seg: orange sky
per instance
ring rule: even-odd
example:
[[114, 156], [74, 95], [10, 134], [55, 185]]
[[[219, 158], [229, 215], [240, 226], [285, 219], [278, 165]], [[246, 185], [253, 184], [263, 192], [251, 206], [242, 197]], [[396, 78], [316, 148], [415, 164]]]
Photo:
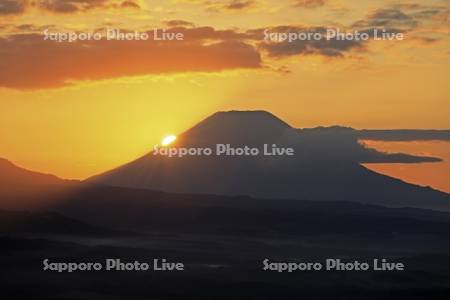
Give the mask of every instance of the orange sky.
[[[450, 128], [450, 100], [449, 1], [409, 1], [408, 5], [386, 0], [375, 1], [361, 0], [300, 1], [296, 0], [204, 1], [200, 0], [138, 1], [125, 5], [122, 0], [65, 1], [65, 6], [57, 1], [40, 1], [49, 5], [22, 5], [31, 1], [10, 1], [0, 5], [0, 155], [28, 168], [51, 173], [67, 178], [84, 178], [119, 165], [147, 152], [166, 134], [181, 132], [217, 110], [242, 109], [267, 109], [296, 127], [340, 124], [360, 128]], [[407, 38], [403, 41], [370, 41], [358, 43], [294, 44], [275, 45], [263, 40], [262, 30], [288, 28], [292, 30], [332, 26], [346, 29], [371, 28], [377, 24], [406, 32]], [[107, 26], [144, 31], [157, 27], [185, 33], [186, 40], [179, 42], [110, 42], [62, 43], [42, 40], [42, 32], [46, 27], [54, 31], [95, 31]]]
[[367, 146], [374, 148], [380, 151], [394, 153], [407, 153], [417, 155], [439, 157], [444, 161], [433, 163], [405, 164], [400, 163], [394, 164], [365, 164], [365, 166], [374, 171], [404, 180], [404, 181], [424, 186], [430, 186], [436, 189], [450, 193], [450, 142], [438, 141], [423, 141], [401, 142], [365, 141], [364, 142]]

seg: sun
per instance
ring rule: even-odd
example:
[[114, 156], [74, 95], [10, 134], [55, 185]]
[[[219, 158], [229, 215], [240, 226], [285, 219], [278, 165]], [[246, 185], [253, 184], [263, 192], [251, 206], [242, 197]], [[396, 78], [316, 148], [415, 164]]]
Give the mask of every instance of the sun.
[[177, 137], [174, 135], [170, 135], [166, 136], [162, 139], [161, 144], [162, 146], [166, 146], [172, 143], [176, 140]]

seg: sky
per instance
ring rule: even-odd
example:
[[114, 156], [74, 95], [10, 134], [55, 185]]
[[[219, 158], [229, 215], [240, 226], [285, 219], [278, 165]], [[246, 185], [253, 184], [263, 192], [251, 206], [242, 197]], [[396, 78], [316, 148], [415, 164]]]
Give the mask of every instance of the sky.
[[[264, 109], [273, 113], [295, 127], [339, 125], [361, 128], [450, 128], [450, 36], [450, 0], [409, 1], [327, 0], [168, 0], [164, 1], [110, 0], [1, 0], [0, 8], [0, 156], [26, 167], [68, 178], [85, 178], [129, 161], [148, 152], [167, 134], [179, 134], [216, 111], [238, 109]], [[277, 42], [266, 40], [263, 32], [318, 32], [326, 28], [338, 28], [344, 31], [372, 31], [377, 28], [406, 35], [403, 41], [315, 41]], [[96, 41], [58, 42], [44, 39], [44, 32], [101, 32], [107, 28], [115, 28], [125, 31], [152, 32], [155, 28], [185, 35], [183, 41]]]
[[424, 186], [430, 186], [436, 189], [450, 193], [450, 181], [449, 177], [450, 171], [450, 142], [438, 141], [418, 141], [406, 142], [364, 141], [367, 146], [384, 152], [397, 153], [408, 153], [420, 156], [440, 157], [444, 161], [437, 163], [430, 163], [408, 164], [402, 163], [384, 164], [365, 164], [365, 166], [376, 172], [399, 178], [407, 182]]

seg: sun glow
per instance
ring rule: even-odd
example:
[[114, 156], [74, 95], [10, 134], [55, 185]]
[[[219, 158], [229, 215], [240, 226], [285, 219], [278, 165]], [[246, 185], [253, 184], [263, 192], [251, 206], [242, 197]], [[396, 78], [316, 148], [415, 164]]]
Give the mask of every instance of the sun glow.
[[176, 136], [174, 135], [170, 135], [166, 136], [162, 139], [161, 144], [162, 146], [166, 146], [172, 143], [176, 140]]

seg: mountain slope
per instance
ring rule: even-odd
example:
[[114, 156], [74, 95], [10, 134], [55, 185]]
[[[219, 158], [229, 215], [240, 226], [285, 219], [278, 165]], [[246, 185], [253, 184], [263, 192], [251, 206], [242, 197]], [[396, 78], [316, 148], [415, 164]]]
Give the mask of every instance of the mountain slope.
[[73, 185], [76, 181], [63, 180], [53, 175], [30, 171], [15, 165], [8, 160], [0, 158], [0, 208], [17, 209], [28, 209], [33, 207], [47, 204], [57, 195], [65, 191], [67, 187]]
[[64, 181], [53, 175], [30, 171], [15, 165], [6, 159], [0, 158], [0, 187], [6, 188], [8, 187], [20, 185], [30, 185], [53, 184], [58, 184]]

